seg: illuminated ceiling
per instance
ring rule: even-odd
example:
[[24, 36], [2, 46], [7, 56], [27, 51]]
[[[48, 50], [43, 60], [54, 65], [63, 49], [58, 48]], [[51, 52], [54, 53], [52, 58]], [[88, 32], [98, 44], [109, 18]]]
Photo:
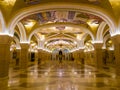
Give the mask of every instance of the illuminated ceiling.
[[[29, 26], [31, 26], [32, 23], [31, 22], [35, 23], [34, 24], [34, 26], [36, 22], [36, 25], [40, 25], [52, 23], [59, 23], [61, 22], [66, 23], [70, 23], [82, 25], [86, 25], [87, 28], [89, 26], [87, 25], [94, 24], [100, 24], [103, 20], [97, 16], [87, 13], [80, 12], [74, 11], [67, 11], [63, 10], [61, 11], [57, 10], [59, 11], [53, 11], [43, 12], [31, 15], [27, 17], [23, 18], [23, 20], [21, 21], [24, 25]], [[59, 27], [58, 29], [60, 29]]]
[[[30, 33], [35, 30], [35, 29], [44, 25], [53, 24], [59, 23], [60, 24], [66, 24], [64, 23], [70, 24], [68, 23], [72, 24], [85, 27], [86, 28], [87, 28], [93, 32], [96, 32], [97, 28], [102, 21], [103, 21], [100, 17], [87, 13], [75, 11], [61, 10], [51, 10], [51, 11], [36, 13], [38, 14], [33, 14], [26, 17], [21, 20], [21, 21], [25, 28], [27, 33], [29, 34]], [[55, 43], [56, 44], [47, 43], [49, 44], [44, 46], [48, 46], [45, 48], [48, 48], [52, 50], [54, 49], [52, 48], [59, 48], [63, 47], [69, 49], [69, 50], [75, 48], [77, 48], [77, 46], [78, 45], [74, 44], [74, 40], [72, 45], [71, 43], [68, 42], [68, 40], [66, 38], [66, 37], [71, 39], [72, 38], [78, 40], [79, 37], [79, 40], [83, 37], [81, 36], [86, 33], [88, 33], [83, 30], [84, 29], [73, 27], [63, 25], [60, 25], [56, 26], [46, 27], [38, 30], [35, 34], [39, 35], [38, 37], [40, 41], [41, 39], [41, 35], [44, 35], [46, 39], [47, 38], [54, 38], [52, 39], [57, 38], [58, 40], [51, 43]], [[63, 42], [67, 42], [66, 43], [63, 44], [64, 43], [58, 43], [61, 42], [62, 39], [62, 41]], [[66, 39], [67, 40], [64, 40], [63, 40], [64, 39], [62, 38]], [[65, 45], [67, 43], [69, 43], [69, 44]], [[79, 34], [83, 34], [82, 35], [81, 35]]]
[[[15, 15], [16, 13], [17, 12], [25, 8], [37, 5], [39, 5], [37, 4], [42, 5], [48, 3], [55, 3], [55, 4], [59, 3], [63, 2], [61, 3], [67, 3], [65, 2], [70, 3], [74, 3], [72, 4], [78, 3], [76, 4], [80, 3], [81, 4], [97, 6], [98, 8], [100, 8], [98, 7], [103, 8], [109, 12], [111, 12], [112, 16], [114, 11], [112, 11], [112, 8], [113, 7], [116, 6], [116, 2], [118, 6], [119, 0], [56, 0], [58, 1], [54, 0], [0, 0], [0, 6], [2, 10], [4, 13], [3, 13], [6, 20], [7, 21], [9, 21], [11, 17]], [[112, 6], [111, 8], [111, 4]]]
[[[78, 48], [80, 40], [83, 39], [83, 37], [85, 41], [85, 42], [90, 40], [92, 38], [90, 34], [90, 33], [95, 37], [96, 37], [97, 31], [101, 23], [104, 22], [103, 18], [101, 18], [93, 13], [85, 12], [87, 11], [82, 11], [75, 9], [71, 7], [71, 8], [69, 11], [68, 8], [57, 9], [45, 10], [32, 13], [23, 18], [19, 21], [23, 26], [25, 30], [26, 36], [27, 37], [29, 37], [30, 34], [34, 32], [33, 36], [35, 37], [30, 39], [32, 40], [30, 41], [35, 41], [36, 43], [40, 42], [44, 43], [43, 46], [45, 48], [52, 50], [58, 48], [62, 48], [71, 50], [74, 48]], [[82, 4], [94, 7], [95, 8], [100, 8], [102, 12], [102, 10], [104, 10], [112, 16], [114, 17], [115, 15], [116, 21], [119, 16], [120, 12], [120, 0], [58, 0], [60, 1], [52, 0], [0, 0], [0, 6], [4, 16], [7, 25], [9, 23], [12, 17], [13, 17], [20, 11], [30, 7], [33, 8], [37, 5], [52, 4], [63, 3], [65, 4], [66, 2], [71, 4]], [[20, 34], [18, 26], [16, 24], [15, 30], [19, 33], [15, 33], [16, 36], [20, 38], [18, 34]], [[85, 35], [89, 35], [89, 39], [88, 37], [86, 40]], [[106, 27], [109, 28], [108, 24], [105, 28], [106, 30]], [[87, 30], [84, 30], [82, 29], [85, 28]], [[73, 26], [75, 25], [79, 27], [77, 27]], [[81, 27], [79, 26], [83, 27], [83, 28], [79, 28]], [[37, 31], [34, 30], [38, 29], [37, 30]]]

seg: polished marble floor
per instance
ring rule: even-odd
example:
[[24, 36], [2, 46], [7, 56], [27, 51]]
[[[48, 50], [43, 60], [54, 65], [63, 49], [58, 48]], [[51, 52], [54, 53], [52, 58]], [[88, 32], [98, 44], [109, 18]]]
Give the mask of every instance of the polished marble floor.
[[9, 74], [9, 86], [8, 84], [9, 90], [103, 90], [120, 90], [120, 79], [115, 77], [115, 74], [111, 72], [103, 71], [104, 70], [100, 71], [96, 70], [97, 69], [91, 66], [78, 64], [77, 64], [74, 62], [64, 62], [60, 63], [57, 61], [50, 61], [43, 64], [37, 65], [30, 65], [27, 70], [20, 71], [18, 67], [10, 67]]

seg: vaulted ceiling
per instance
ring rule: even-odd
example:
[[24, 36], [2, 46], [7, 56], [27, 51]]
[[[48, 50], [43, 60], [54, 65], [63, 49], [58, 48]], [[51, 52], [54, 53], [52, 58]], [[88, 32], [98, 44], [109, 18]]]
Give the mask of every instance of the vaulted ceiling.
[[[103, 31], [102, 33], [104, 34], [102, 39], [105, 37], [106, 33], [109, 34], [111, 33], [107, 31], [110, 29], [110, 25], [106, 22], [106, 20], [95, 13], [84, 10], [84, 8], [80, 9], [78, 8], [72, 7], [72, 5], [76, 5], [81, 6], [81, 5], [91, 7], [96, 10], [98, 9], [102, 11], [103, 12], [107, 13], [117, 24], [119, 17], [120, 19], [120, 0], [0, 0], [0, 7], [7, 27], [8, 26], [16, 16], [20, 14], [25, 12], [29, 12], [31, 8], [32, 9], [35, 8], [34, 12], [32, 12], [29, 14], [23, 14], [24, 16], [18, 20], [14, 28], [14, 34], [19, 40], [20, 42], [22, 37], [21, 32], [25, 32], [23, 33], [26, 34], [27, 40], [29, 40], [37, 44], [36, 45], [46, 48], [50, 50], [59, 49], [66, 49], [71, 50], [75, 48], [78, 48], [84, 45], [87, 41], [96, 40], [99, 31], [103, 26]], [[22, 25], [25, 31], [21, 31], [20, 25]], [[67, 4], [71, 5], [71, 9], [70, 7], [68, 8]], [[58, 7], [57, 4], [63, 5], [63, 7], [58, 5]], [[49, 5], [53, 5], [53, 7], [49, 7]], [[36, 8], [38, 7], [42, 6], [41, 7], [43, 8]], [[42, 45], [38, 43], [43, 43]], [[102, 12], [98, 11], [99, 12], [101, 13]], [[41, 9], [44, 8], [46, 9]]]

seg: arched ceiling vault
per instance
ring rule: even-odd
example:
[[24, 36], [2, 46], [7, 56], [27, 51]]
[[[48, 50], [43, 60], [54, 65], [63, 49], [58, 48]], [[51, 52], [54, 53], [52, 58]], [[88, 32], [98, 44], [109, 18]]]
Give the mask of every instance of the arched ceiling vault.
[[20, 42], [18, 38], [15, 36], [13, 38], [16, 43], [16, 49], [20, 49], [21, 47], [20, 48], [20, 43], [18, 42]]
[[[99, 17], [99, 15], [92, 14], [92, 12], [80, 11], [76, 9], [76, 11], [72, 9], [73, 10], [63, 9], [65, 8], [62, 8], [54, 10], [41, 11], [36, 13], [36, 12], [32, 14], [25, 17], [24, 15], [20, 21], [18, 27], [23, 30], [22, 31], [23, 39], [25, 40], [21, 40], [21, 41], [30, 42], [31, 38], [34, 34], [35, 33], [40, 33], [43, 38], [44, 35], [47, 39], [47, 36], [53, 35], [58, 33], [69, 34], [72, 36], [76, 37], [80, 36], [81, 33], [88, 33], [92, 38], [92, 40], [95, 40], [96, 32], [99, 36], [103, 33], [102, 32], [101, 30], [100, 35], [99, 34], [97, 31], [97, 28], [99, 32], [99, 26], [104, 20], [103, 21], [103, 17]], [[31, 29], [30, 27], [29, 29], [29, 25], [32, 25]], [[29, 37], [28, 40], [29, 41], [27, 41], [27, 37]], [[27, 33], [26, 34], [26, 35], [23, 34]], [[62, 37], [64, 37], [63, 34]], [[68, 28], [67, 30], [65, 29]], [[104, 19], [106, 19], [105, 17]], [[24, 39], [26, 38], [26, 40]], [[108, 21], [109, 23], [109, 20]], [[103, 29], [104, 31], [104, 28]]]
[[[15, 26], [18, 22], [19, 21], [25, 17], [26, 17], [33, 14], [45, 11], [56, 10], [61, 9], [78, 11], [86, 12], [99, 17], [106, 21], [107, 23], [111, 28], [111, 32], [113, 32], [115, 29], [115, 23], [116, 25], [114, 18], [110, 15], [112, 14], [110, 14], [101, 8], [93, 6], [86, 5], [80, 4], [76, 5], [78, 4], [73, 4], [71, 7], [71, 4], [62, 4], [64, 3], [60, 4], [60, 3], [58, 4], [53, 4], [45, 5], [47, 4], [43, 5], [35, 6], [33, 7], [35, 8], [29, 7], [25, 9], [23, 9], [16, 14], [17, 15], [13, 17], [15, 18], [12, 18], [9, 24], [9, 27], [11, 31], [10, 32], [12, 35], [13, 31], [13, 27], [15, 27]], [[56, 9], [57, 8], [59, 9]]]
[[[26, 42], [31, 42], [31, 40], [36, 41], [36, 39], [38, 43], [44, 43], [44, 46], [46, 41], [49, 42], [47, 46], [49, 46], [49, 49], [56, 48], [60, 48], [62, 44], [63, 48], [67, 48], [71, 49], [77, 47], [76, 45], [80, 46], [85, 44], [83, 43], [90, 40], [97, 41], [102, 41], [107, 34], [105, 34], [108, 29], [109, 34], [113, 35], [120, 30], [118, 28], [120, 20], [119, 17], [120, 11], [119, 9], [120, 5], [120, 1], [118, 0], [62, 0], [58, 1], [54, 0], [1, 0], [0, 3], [0, 9], [1, 7], [0, 16], [0, 21], [1, 19], [0, 26], [2, 27], [0, 32], [6, 32], [11, 35], [15, 35], [15, 31], [20, 33], [19, 37], [21, 42], [25, 43]], [[50, 43], [55, 43], [55, 44], [56, 45], [54, 45]], [[71, 45], [67, 45], [68, 42]], [[75, 43], [73, 42], [77, 42], [77, 44]], [[8, 9], [5, 8], [8, 7]], [[60, 43], [58, 44], [56, 44], [56, 43]]]
[[[29, 41], [32, 36], [33, 34], [34, 36], [34, 33], [40, 32], [44, 34], [52, 33], [56, 34], [57, 33], [67, 33], [71, 34], [69, 33], [73, 34], [77, 34], [86, 33], [90, 34], [90, 35], [94, 41], [94, 36], [91, 30], [88, 29], [82, 26], [71, 24], [62, 23], [60, 24], [49, 24], [42, 26], [41, 26], [37, 28], [33, 31], [30, 33], [28, 40]], [[61, 26], [68, 28], [69, 29], [67, 29], [62, 30], [56, 29], [56, 27], [59, 28], [57, 27], [61, 28]]]

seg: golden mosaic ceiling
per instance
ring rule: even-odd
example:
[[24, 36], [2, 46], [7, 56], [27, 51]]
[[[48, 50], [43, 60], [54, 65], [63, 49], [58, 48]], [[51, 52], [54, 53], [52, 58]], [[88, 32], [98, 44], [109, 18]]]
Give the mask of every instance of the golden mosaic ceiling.
[[[47, 4], [52, 3], [61, 3], [59, 2], [66, 3], [64, 2], [71, 3], [77, 3], [77, 4], [79, 3], [91, 5], [103, 8], [109, 12], [111, 12], [112, 15], [113, 13], [113, 12], [116, 8], [117, 10], [120, 5], [120, 3], [119, 5], [120, 1], [118, 0], [56, 0], [58, 1], [54, 0], [0, 0], [0, 6], [2, 10], [4, 13], [5, 18], [8, 18], [5, 20], [7, 20], [11, 17], [17, 12], [24, 8], [36, 5], [46, 4], [47, 2]], [[112, 9], [113, 7], [113, 11]]]
[[[57, 38], [59, 34], [63, 35], [61, 37], [77, 38], [79, 35], [79, 38], [87, 32], [83, 31], [83, 29], [74, 27], [72, 28], [62, 24], [68, 24], [82, 26], [88, 29], [94, 34], [95, 34], [98, 27], [102, 21], [104, 21], [103, 19], [95, 15], [81, 11], [72, 10], [68, 10], [64, 8], [65, 9], [59, 10], [54, 10], [40, 11], [37, 13], [29, 15], [20, 20], [20, 21], [23, 25], [25, 28], [27, 35], [29, 36], [35, 29], [44, 25], [53, 24], [53, 26], [43, 28], [39, 30], [35, 33], [36, 35], [40, 34], [45, 36], [45, 38], [50, 38], [48, 37]], [[6, 21], [6, 24], [10, 22], [11, 18], [12, 18], [20, 11], [24, 9], [29, 7], [33, 7], [38, 5], [42, 5], [53, 4], [61, 3], [65, 4], [66, 2], [72, 4], [82, 4], [91, 6], [97, 8], [101, 8], [99, 9], [104, 10], [109, 13], [112, 17], [116, 18], [116, 21], [120, 16], [120, 0], [56, 0], [58, 1], [54, 0], [0, 0], [0, 7], [4, 17]], [[70, 48], [71, 43], [70, 45], [65, 45], [65, 47]], [[63, 25], [54, 26], [54, 24], [61, 24]], [[59, 43], [58, 45], [55, 45], [56, 48], [60, 47]], [[61, 41], [63, 42], [68, 42], [67, 38], [66, 40]], [[50, 44], [49, 48], [54, 47], [49, 43]], [[76, 47], [75, 43], [73, 46], [74, 47]], [[60, 39], [56, 41], [60, 41], [62, 39]], [[41, 38], [41, 36], [37, 36], [40, 38]], [[47, 46], [46, 43], [45, 45]], [[56, 42], [55, 40], [54, 42]]]
[[[77, 25], [82, 25], [88, 28], [92, 27], [91, 26], [91, 24], [96, 24], [97, 27], [103, 20], [99, 17], [88, 13], [87, 13], [72, 11], [50, 11], [46, 12], [42, 12], [28, 16], [22, 19], [21, 21], [25, 27], [28, 32], [29, 32], [33, 29], [34, 29], [38, 26], [46, 25], [49, 24], [64, 23], [64, 24], [67, 23], [71, 23]], [[54, 27], [59, 30], [63, 30], [67, 27], [63, 26], [57, 26], [59, 27]]]

